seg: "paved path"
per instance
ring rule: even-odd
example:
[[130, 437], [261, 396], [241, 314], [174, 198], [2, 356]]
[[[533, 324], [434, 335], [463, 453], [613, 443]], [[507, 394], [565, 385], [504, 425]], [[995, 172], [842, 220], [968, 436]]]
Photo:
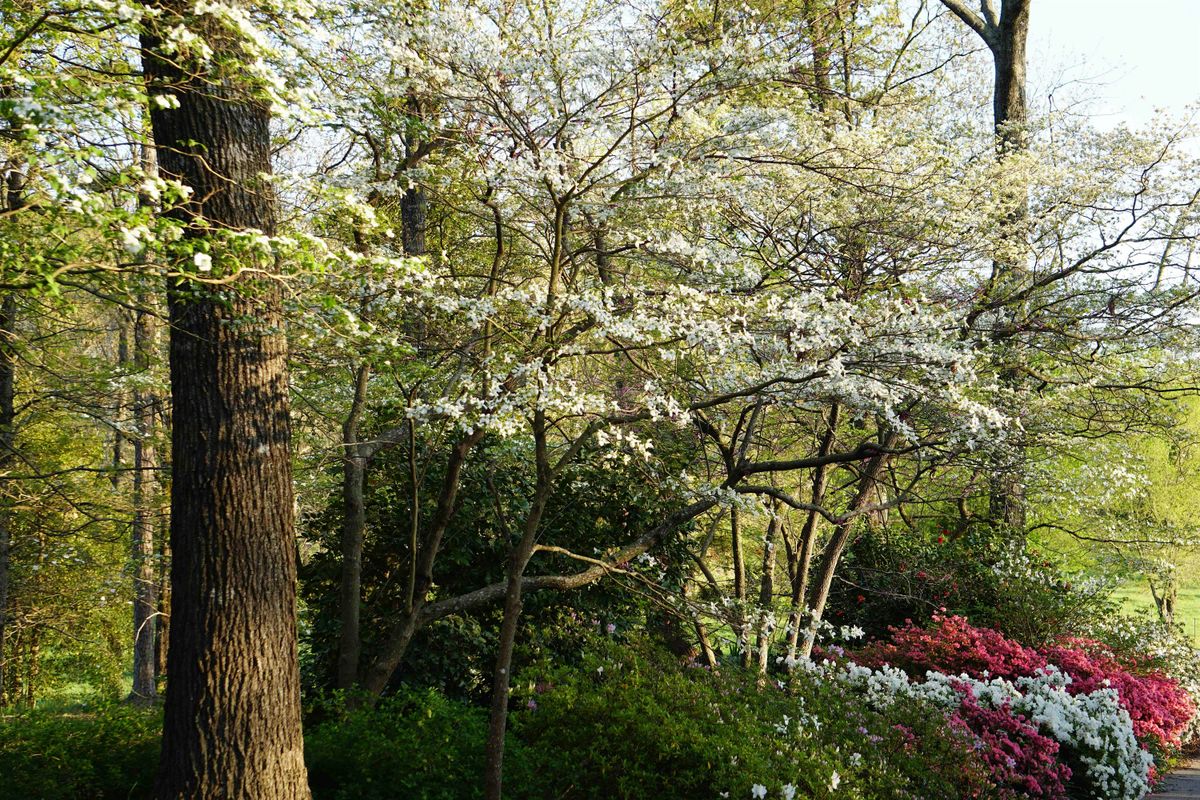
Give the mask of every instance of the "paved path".
[[1200, 759], [1194, 759], [1170, 774], [1158, 792], [1150, 796], [1150, 800], [1200, 800]]

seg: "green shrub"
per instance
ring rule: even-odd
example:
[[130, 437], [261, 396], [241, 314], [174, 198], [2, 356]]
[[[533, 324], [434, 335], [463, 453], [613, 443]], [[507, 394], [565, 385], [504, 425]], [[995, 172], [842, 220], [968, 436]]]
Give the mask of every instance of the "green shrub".
[[116, 704], [108, 704], [69, 713], [36, 711], [0, 717], [0, 800], [133, 800], [149, 797], [158, 761], [162, 713]]
[[376, 707], [343, 712], [330, 707], [330, 717], [307, 728], [305, 740], [305, 754], [314, 800], [463, 800], [482, 796], [483, 752], [488, 720], [488, 710], [448, 698], [434, 690], [402, 689], [398, 694], [383, 699]]
[[930, 800], [988, 796], [987, 782], [969, 735], [950, 728], [941, 712], [914, 704], [880, 713], [865, 708], [861, 699], [802, 674], [783, 684], [735, 671], [714, 675], [699, 667], [681, 667], [675, 659], [644, 647], [609, 644], [586, 660], [583, 669], [547, 669], [523, 690], [523, 709], [514, 715], [513, 730], [524, 747], [522, 758], [505, 780], [512, 798], [606, 799], [751, 797], [755, 785], [764, 786], [770, 798], [786, 797], [789, 784], [796, 798], [920, 798]]
[[1036, 548], [1016, 547], [1000, 531], [976, 527], [959, 534], [937, 526], [921, 534], [884, 530], [865, 530], [848, 553], [841, 569], [847, 581], [836, 584], [825, 618], [836, 625], [857, 625], [865, 630], [869, 639], [887, 638], [889, 627], [926, 623], [937, 610], [968, 617], [975, 625], [993, 627], [1024, 645], [1045, 645], [1065, 636], [1094, 636], [1098, 622], [1116, 617], [1117, 609], [1110, 599], [1112, 585], [1071, 571], [1061, 560]]

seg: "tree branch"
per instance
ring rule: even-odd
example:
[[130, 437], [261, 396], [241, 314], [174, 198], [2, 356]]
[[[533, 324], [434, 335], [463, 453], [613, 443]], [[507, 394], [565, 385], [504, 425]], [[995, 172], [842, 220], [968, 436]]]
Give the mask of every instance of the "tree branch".
[[972, 10], [961, 0], [941, 0], [944, 6], [975, 32], [990, 47], [994, 47], [996, 40], [997, 27], [994, 7], [986, 0], [981, 4], [988, 19], [982, 18]]

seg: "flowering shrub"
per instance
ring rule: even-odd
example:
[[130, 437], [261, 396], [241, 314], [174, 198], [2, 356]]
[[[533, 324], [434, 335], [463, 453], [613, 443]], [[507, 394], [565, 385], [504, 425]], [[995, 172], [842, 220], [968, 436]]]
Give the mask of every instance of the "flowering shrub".
[[1135, 734], [1140, 742], [1161, 755], [1181, 747], [1181, 736], [1196, 711], [1195, 705], [1187, 693], [1176, 681], [1157, 671], [1135, 674], [1121, 665], [1111, 650], [1093, 640], [1073, 639], [1041, 650], [1047, 659], [1072, 678], [1067, 690], [1074, 694], [1092, 692], [1109, 686], [1117, 691], [1122, 705], [1130, 714]]
[[[1008, 712], [1035, 727], [1038, 733], [1057, 742], [1064, 764], [1071, 768], [1069, 773], [1056, 771], [1059, 781], [1069, 776], [1074, 795], [1107, 800], [1138, 800], [1148, 791], [1152, 757], [1138, 744], [1128, 712], [1121, 706], [1115, 689], [1103, 689], [1087, 694], [1072, 695], [1066, 689], [1070, 678], [1051, 666], [1033, 676], [1010, 681], [1002, 678], [976, 679], [964, 674], [955, 676], [929, 671], [924, 681], [912, 682], [902, 670], [887, 666], [877, 670], [851, 663], [843, 668], [832, 667], [832, 675], [859, 689], [873, 705], [887, 705], [899, 698], [915, 698], [957, 711], [977, 703], [981, 708]], [[1034, 771], [1028, 775], [1041, 793], [1016, 796], [1054, 797], [1054, 778], [1042, 768], [1037, 753], [1023, 753], [1010, 764], [1002, 752], [987, 758], [990, 767], [1000, 762], [1005, 769], [993, 773], [993, 778], [1015, 792], [1020, 784], [1012, 780], [1021, 762]], [[1001, 747], [1010, 746], [1000, 739]]]
[[994, 630], [975, 627], [964, 617], [935, 614], [931, 627], [923, 628], [909, 622], [903, 627], [891, 629], [891, 640], [872, 643], [854, 654], [855, 661], [866, 666], [890, 665], [902, 669], [910, 675], [919, 677], [929, 670], [951, 674], [964, 673], [976, 678], [995, 676], [1010, 679], [1034, 674], [1048, 663], [1046, 658], [1036, 651], [1011, 640]]
[[961, 704], [951, 717], [952, 724], [960, 723], [977, 737], [981, 745], [980, 752], [1002, 797], [1009, 798], [1025, 797], [1052, 800], [1065, 796], [1065, 784], [1071, 777], [1071, 769], [1058, 761], [1059, 745], [1057, 741], [1041, 734], [1023, 715], [1015, 713], [1007, 702], [994, 709], [983, 706], [967, 686], [960, 686]]
[[1131, 718], [1138, 741], [1162, 755], [1180, 747], [1181, 736], [1196, 712], [1194, 704], [1179, 683], [1156, 670], [1135, 671], [1137, 664], [1122, 665], [1112, 650], [1097, 641], [1075, 638], [1037, 649], [1022, 646], [993, 630], [974, 627], [962, 616], [933, 615], [933, 626], [924, 629], [911, 624], [893, 630], [892, 641], [873, 643], [855, 654], [855, 661], [868, 666], [891, 664], [916, 677], [930, 670], [951, 674], [962, 673], [974, 678], [998, 677], [1011, 680], [1032, 676], [1052, 665], [1070, 677], [1066, 690], [1072, 694], [1084, 694], [1108, 687], [1114, 688]]

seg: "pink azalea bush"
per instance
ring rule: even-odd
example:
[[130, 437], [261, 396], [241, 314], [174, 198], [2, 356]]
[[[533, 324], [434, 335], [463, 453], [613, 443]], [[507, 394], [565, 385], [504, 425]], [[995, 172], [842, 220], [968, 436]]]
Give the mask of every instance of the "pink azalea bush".
[[1091, 640], [1074, 638], [1040, 650], [1041, 654], [1073, 679], [1067, 688], [1072, 694], [1089, 693], [1101, 688], [1117, 689], [1123, 707], [1129, 712], [1138, 741], [1160, 754], [1177, 750], [1182, 744], [1181, 737], [1196, 712], [1194, 702], [1178, 682], [1156, 670], [1138, 670], [1136, 665], [1123, 666], [1112, 651], [1101, 643]]
[[1109, 648], [1093, 640], [1070, 638], [1049, 646], [1034, 649], [1017, 643], [995, 630], [975, 627], [965, 617], [936, 614], [930, 627], [922, 628], [910, 623], [892, 630], [891, 640], [873, 643], [853, 655], [858, 663], [875, 668], [886, 664], [905, 670], [910, 676], [921, 677], [929, 670], [949, 674], [963, 674], [979, 679], [997, 677], [1009, 680], [1032, 676], [1052, 664], [1072, 679], [1066, 690], [1073, 695], [1087, 694], [1102, 688], [1114, 688], [1133, 722], [1134, 732], [1142, 745], [1161, 755], [1180, 747], [1182, 734], [1197, 711], [1192, 700], [1179, 683], [1154, 669], [1140, 669], [1136, 663], [1122, 663]]

